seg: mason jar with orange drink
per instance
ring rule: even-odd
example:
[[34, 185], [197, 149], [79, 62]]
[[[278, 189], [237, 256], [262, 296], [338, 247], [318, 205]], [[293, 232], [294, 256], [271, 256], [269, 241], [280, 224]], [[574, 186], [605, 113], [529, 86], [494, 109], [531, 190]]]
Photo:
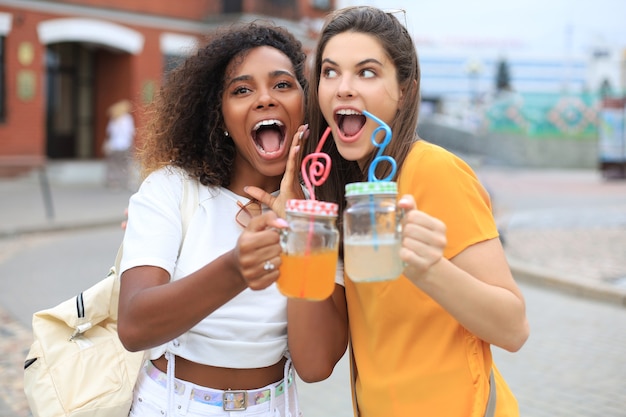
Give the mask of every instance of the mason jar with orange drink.
[[280, 276], [277, 281], [277, 285], [282, 294], [289, 297], [311, 300], [323, 300], [329, 297], [334, 290], [338, 253], [339, 234], [336, 224], [338, 209], [337, 204], [322, 201], [293, 199], [287, 201], [286, 210], [286, 216], [289, 227], [281, 232], [281, 244], [283, 251], [281, 255]]

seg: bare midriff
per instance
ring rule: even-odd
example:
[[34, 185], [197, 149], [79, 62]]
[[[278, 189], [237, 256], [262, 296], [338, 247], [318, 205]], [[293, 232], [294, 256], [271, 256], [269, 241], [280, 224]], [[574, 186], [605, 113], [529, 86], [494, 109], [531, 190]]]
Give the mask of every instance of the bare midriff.
[[[176, 378], [209, 388], [224, 390], [247, 390], [261, 388], [279, 381], [283, 379], [286, 358], [283, 358], [277, 363], [268, 367], [247, 369], [216, 367], [208, 365], [199, 364], [176, 356], [175, 363], [175, 374]], [[167, 359], [164, 356], [152, 361], [157, 368], [163, 372], [167, 372]]]

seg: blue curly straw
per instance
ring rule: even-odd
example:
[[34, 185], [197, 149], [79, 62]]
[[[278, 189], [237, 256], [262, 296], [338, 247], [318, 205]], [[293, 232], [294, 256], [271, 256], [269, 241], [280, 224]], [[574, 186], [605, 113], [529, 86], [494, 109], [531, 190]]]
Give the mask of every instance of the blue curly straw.
[[[390, 142], [392, 138], [392, 133], [391, 129], [387, 124], [377, 117], [365, 110], [363, 110], [363, 114], [381, 125], [374, 130], [371, 136], [371, 141], [374, 146], [378, 148], [377, 154], [370, 165], [368, 172], [368, 181], [372, 182], [385, 181], [390, 181], [395, 176], [397, 169], [396, 161], [390, 156], [383, 154], [385, 148]], [[387, 161], [391, 166], [391, 172], [384, 178], [380, 179], [376, 178], [375, 171], [378, 164], [383, 161]], [[379, 143], [377, 142], [376, 137], [380, 130], [385, 130], [384, 139]]]
[[[363, 110], [363, 114], [378, 123], [380, 125], [373, 132], [371, 136], [371, 141], [374, 146], [378, 148], [377, 154], [370, 165], [368, 171], [368, 182], [389, 181], [395, 176], [397, 169], [396, 161], [390, 156], [386, 155], [382, 155], [386, 146], [389, 144], [392, 138], [392, 133], [391, 129], [387, 124], [377, 117], [365, 110]], [[374, 210], [374, 199], [373, 195], [369, 195], [370, 205], [370, 218], [373, 232], [374, 250], [377, 251], [379, 246], [377, 236], [376, 222]], [[391, 172], [384, 178], [380, 179], [376, 178], [375, 171], [376, 166], [383, 161], [387, 161], [391, 166]], [[376, 137], [380, 130], [385, 130], [384, 139], [379, 143], [377, 142]]]

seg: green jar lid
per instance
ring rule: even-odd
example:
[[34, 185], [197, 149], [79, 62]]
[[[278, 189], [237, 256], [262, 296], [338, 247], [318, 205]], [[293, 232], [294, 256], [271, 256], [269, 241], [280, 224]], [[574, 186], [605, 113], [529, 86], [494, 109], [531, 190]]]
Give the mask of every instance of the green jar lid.
[[375, 182], [359, 182], [347, 184], [345, 187], [345, 193], [346, 197], [351, 196], [357, 195], [380, 194], [397, 194], [397, 183], [390, 181], [379, 181]]

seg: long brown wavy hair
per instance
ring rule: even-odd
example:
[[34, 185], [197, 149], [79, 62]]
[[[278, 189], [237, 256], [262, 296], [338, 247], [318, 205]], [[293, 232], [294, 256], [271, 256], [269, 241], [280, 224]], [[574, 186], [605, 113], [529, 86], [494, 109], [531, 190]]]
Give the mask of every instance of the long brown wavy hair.
[[[408, 31], [393, 14], [385, 12], [378, 8], [365, 6], [356, 6], [338, 10], [330, 14], [327, 18], [316, 49], [310, 79], [310, 90], [308, 96], [308, 118], [310, 133], [309, 139], [303, 147], [302, 155], [314, 152], [318, 142], [328, 125], [321, 112], [318, 102], [318, 87], [320, 80], [323, 52], [330, 39], [339, 34], [346, 32], [354, 32], [367, 34], [376, 38], [396, 67], [398, 84], [403, 91], [403, 103], [390, 126], [393, 136], [384, 153], [395, 159], [397, 166], [395, 181], [403, 163], [414, 142], [419, 139], [416, 131], [417, 127], [420, 95], [420, 71], [416, 48]], [[357, 162], [344, 159], [339, 153], [333, 140], [328, 139], [321, 150], [330, 155], [332, 160], [332, 168], [326, 181], [315, 190], [317, 199], [338, 203], [341, 214], [345, 206], [344, 192], [346, 184], [354, 182], [367, 181], [368, 167], [378, 151], [373, 150], [363, 172]], [[386, 178], [392, 170], [390, 164], [380, 164], [376, 170], [376, 178]], [[339, 215], [338, 226], [342, 227], [342, 219]]]

